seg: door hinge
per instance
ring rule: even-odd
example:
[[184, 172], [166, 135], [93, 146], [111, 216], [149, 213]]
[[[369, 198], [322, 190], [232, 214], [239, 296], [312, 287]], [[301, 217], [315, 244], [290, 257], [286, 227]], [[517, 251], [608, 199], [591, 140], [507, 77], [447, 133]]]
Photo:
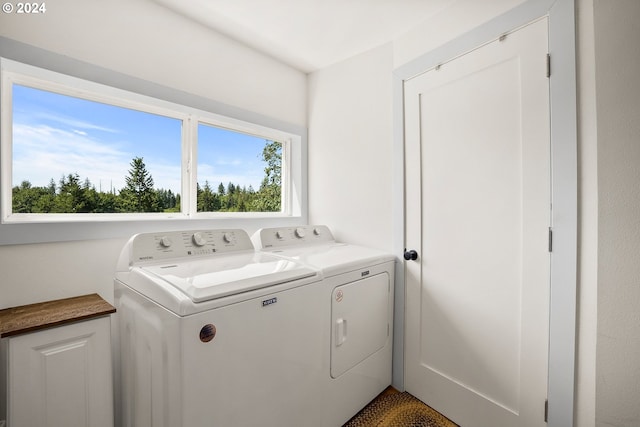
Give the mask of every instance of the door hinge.
[[548, 399], [545, 400], [544, 409], [544, 422], [547, 423], [548, 421]]
[[552, 252], [553, 248], [553, 232], [551, 227], [549, 227], [548, 232], [548, 252]]
[[547, 54], [546, 57], [546, 77], [549, 78], [550, 78], [551, 72], [551, 59], [550, 54]]

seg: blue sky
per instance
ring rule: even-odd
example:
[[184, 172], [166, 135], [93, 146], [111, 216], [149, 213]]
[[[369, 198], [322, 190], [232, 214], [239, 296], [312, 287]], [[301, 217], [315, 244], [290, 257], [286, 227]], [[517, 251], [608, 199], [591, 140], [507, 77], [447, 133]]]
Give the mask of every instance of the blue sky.
[[[98, 190], [107, 191], [113, 186], [116, 190], [123, 188], [132, 157], [142, 157], [155, 182], [155, 187], [180, 192], [181, 136], [181, 120], [112, 106], [21, 86], [13, 85], [13, 186], [26, 179], [34, 186], [47, 186], [52, 178], [57, 184], [63, 174], [77, 173], [83, 181], [87, 177]], [[266, 140], [201, 124], [199, 128], [198, 165], [198, 181], [202, 186], [207, 179], [215, 190], [221, 181], [226, 185], [230, 182], [243, 186], [251, 185], [257, 190], [262, 180], [264, 165], [260, 156]]]

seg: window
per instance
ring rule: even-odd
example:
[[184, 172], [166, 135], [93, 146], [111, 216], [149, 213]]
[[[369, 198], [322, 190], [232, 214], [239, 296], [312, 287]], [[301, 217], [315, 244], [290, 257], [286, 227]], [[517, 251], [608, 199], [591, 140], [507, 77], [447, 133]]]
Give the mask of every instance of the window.
[[181, 155], [182, 123], [180, 119], [88, 100], [16, 84], [12, 85], [12, 205], [10, 216], [23, 213], [75, 213], [158, 212], [175, 211], [176, 200], [181, 190]]
[[201, 123], [198, 126], [197, 203], [197, 212], [280, 212], [282, 208], [282, 165], [283, 143]]
[[205, 219], [225, 217], [285, 217], [300, 214], [300, 135], [88, 81], [2, 59], [1, 135], [2, 171], [0, 182], [2, 223], [63, 222], [162, 219]]

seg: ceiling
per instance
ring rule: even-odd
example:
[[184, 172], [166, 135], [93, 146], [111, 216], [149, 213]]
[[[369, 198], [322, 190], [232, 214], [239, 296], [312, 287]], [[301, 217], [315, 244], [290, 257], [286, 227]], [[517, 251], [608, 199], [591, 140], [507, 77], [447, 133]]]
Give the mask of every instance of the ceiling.
[[311, 72], [384, 44], [399, 37], [415, 26], [442, 11], [456, 0], [152, 0], [180, 14], [305, 72]]

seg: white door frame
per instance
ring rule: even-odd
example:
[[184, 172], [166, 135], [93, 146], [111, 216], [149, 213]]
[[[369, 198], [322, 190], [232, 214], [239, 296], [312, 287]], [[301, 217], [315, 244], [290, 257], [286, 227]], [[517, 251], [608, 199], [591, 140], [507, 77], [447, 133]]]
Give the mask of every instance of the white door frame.
[[[549, 339], [548, 427], [572, 427], [574, 419], [574, 389], [576, 341], [577, 251], [577, 122], [575, 50], [575, 6], [573, 0], [529, 0], [504, 14], [395, 70], [393, 78], [394, 128], [394, 181], [393, 244], [395, 253], [401, 257], [405, 247], [404, 137], [403, 126], [403, 89], [404, 81], [515, 29], [543, 16], [549, 16], [549, 50], [552, 60], [550, 81], [552, 201], [553, 250], [551, 254], [550, 323]], [[404, 333], [405, 285], [404, 268], [396, 268], [393, 375], [393, 385], [399, 389], [404, 390]]]

